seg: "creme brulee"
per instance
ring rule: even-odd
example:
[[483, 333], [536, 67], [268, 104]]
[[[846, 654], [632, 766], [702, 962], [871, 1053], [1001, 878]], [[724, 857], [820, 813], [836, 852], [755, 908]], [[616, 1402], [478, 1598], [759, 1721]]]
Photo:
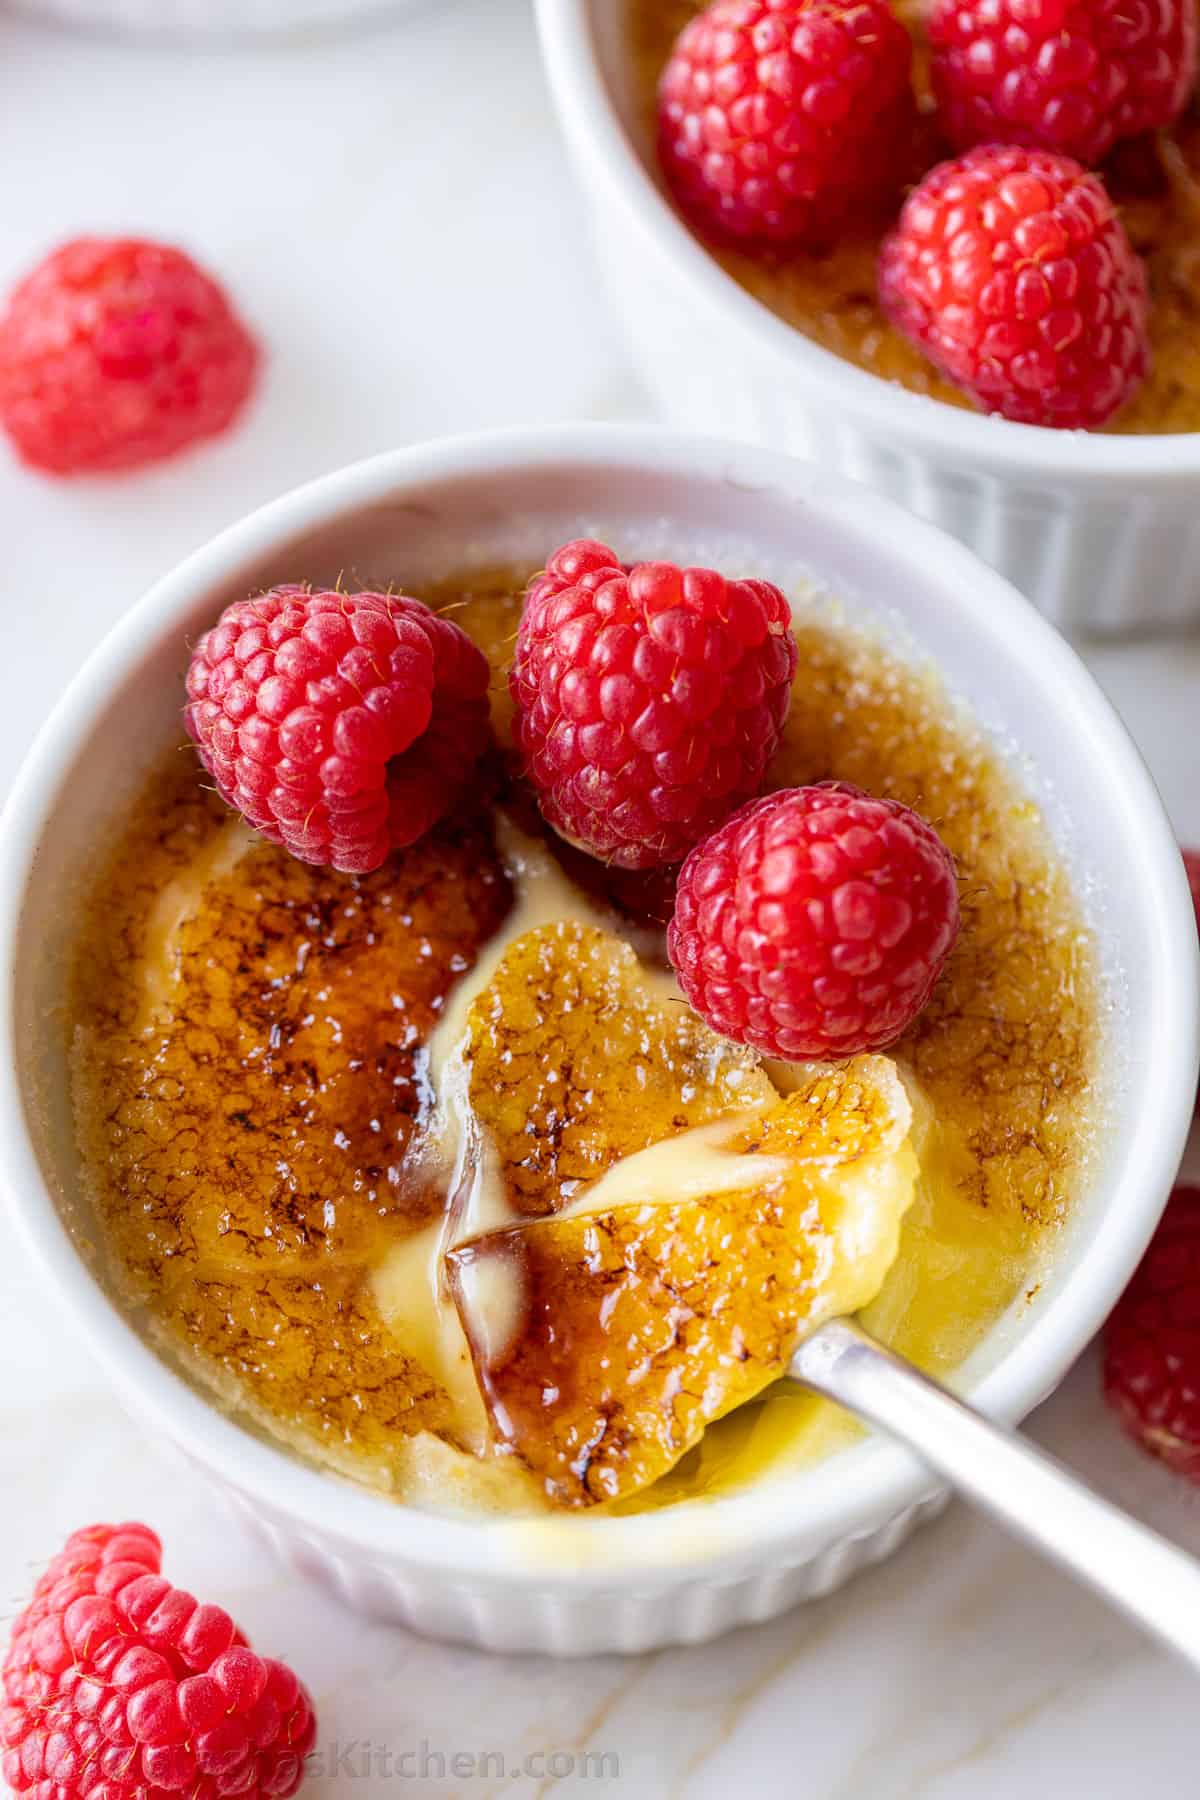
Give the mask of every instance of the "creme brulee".
[[[1152, 372], [1143, 386], [1106, 429], [1132, 434], [1200, 431], [1200, 101], [1195, 100], [1172, 132], [1128, 143], [1115, 151], [1102, 171], [1134, 247], [1147, 261], [1151, 295]], [[786, 322], [828, 350], [889, 381], [959, 407], [971, 407], [969, 398], [943, 378], [910, 342], [888, 324], [877, 303], [875, 266], [881, 235], [860, 230], [848, 233], [826, 256], [709, 247], [728, 275]], [[624, 0], [627, 38], [646, 161], [655, 169], [656, 83], [677, 35], [706, 0]], [[938, 139], [929, 96], [919, 0], [891, 0], [895, 11], [911, 29], [915, 43], [914, 73], [922, 114], [905, 180], [912, 185], [949, 152]]]
[[[235, 1415], [309, 1459], [399, 1498], [446, 1510], [536, 1511], [549, 1505], [643, 1507], [719, 1491], [832, 1447], [848, 1429], [831, 1407], [769, 1381], [795, 1332], [846, 1309], [928, 1369], [951, 1370], [1037, 1278], [1038, 1256], [1068, 1210], [1087, 1157], [1099, 999], [1090, 938], [1034, 806], [934, 679], [818, 602], [799, 601], [796, 694], [770, 784], [785, 787], [835, 775], [918, 807], [954, 853], [961, 882], [962, 934], [930, 1006], [892, 1052], [839, 1065], [772, 1066], [710, 1034], [675, 992], [654, 926], [628, 922], [638, 884], [622, 884], [622, 911], [537, 827], [519, 793], [503, 786], [368, 877], [310, 868], [254, 836], [203, 784], [191, 752], [172, 751], [131, 812], [88, 897], [74, 970], [74, 1096], [79, 1135], [118, 1286], [158, 1345]], [[507, 744], [510, 708], [503, 676], [524, 588], [523, 570], [445, 581], [425, 598], [453, 613], [493, 661], [495, 733]], [[672, 1354], [671, 1259], [688, 1266], [690, 1355], [705, 1377], [683, 1404]], [[630, 1387], [619, 1431], [591, 1379], [596, 1358]], [[752, 1215], [756, 1261], [727, 1255]], [[745, 1305], [730, 1337], [724, 1300], [739, 1285]]]

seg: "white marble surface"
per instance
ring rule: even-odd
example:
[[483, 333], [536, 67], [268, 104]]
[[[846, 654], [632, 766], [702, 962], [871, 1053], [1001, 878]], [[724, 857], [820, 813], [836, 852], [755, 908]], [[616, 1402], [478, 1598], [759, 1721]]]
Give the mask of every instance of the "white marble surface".
[[[604, 306], [538, 70], [531, 22], [523, 0], [435, 0], [408, 23], [347, 41], [186, 58], [43, 33], [0, 12], [0, 285], [62, 235], [117, 228], [178, 237], [221, 270], [272, 351], [267, 387], [246, 428], [226, 444], [139, 479], [67, 487], [22, 474], [0, 453], [0, 787], [70, 671], [148, 580], [250, 505], [349, 458], [436, 432], [521, 420], [642, 416], [646, 405]], [[404, 1772], [357, 1774], [361, 1753], [311, 1785], [313, 1796], [596, 1793], [698, 1800], [731, 1792], [818, 1800], [983, 1800], [1024, 1792], [1110, 1800], [1141, 1790], [1175, 1797], [1195, 1792], [1195, 1679], [960, 1507], [885, 1567], [822, 1604], [704, 1649], [573, 1665], [489, 1659], [359, 1623], [320, 1596], [282, 1578], [125, 1418], [18, 1252], [0, 1257], [0, 1591], [15, 1609], [37, 1564], [73, 1525], [98, 1517], [145, 1516], [164, 1533], [173, 1577], [230, 1606], [260, 1646], [290, 1657], [315, 1689], [327, 1739], [411, 1752]], [[1200, 842], [1196, 755], [1200, 644], [1096, 650], [1088, 657], [1144, 747], [1181, 834]], [[1200, 1553], [1200, 1497], [1125, 1446], [1103, 1413], [1090, 1355], [1032, 1423], [1031, 1432], [1118, 1500]], [[615, 1782], [585, 1768], [553, 1778], [585, 1749], [619, 1758]], [[453, 1754], [491, 1759], [471, 1776], [453, 1773]]]

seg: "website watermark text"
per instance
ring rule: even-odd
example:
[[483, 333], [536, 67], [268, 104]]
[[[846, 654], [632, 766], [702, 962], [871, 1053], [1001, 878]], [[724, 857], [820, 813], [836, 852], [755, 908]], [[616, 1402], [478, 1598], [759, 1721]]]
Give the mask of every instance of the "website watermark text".
[[540, 1781], [579, 1777], [601, 1781], [618, 1781], [621, 1761], [616, 1751], [583, 1749], [537, 1749], [520, 1756], [493, 1749], [442, 1748], [423, 1738], [416, 1746], [402, 1746], [366, 1738], [333, 1740], [313, 1751], [307, 1760], [308, 1776], [328, 1780], [473, 1780], [511, 1781], [522, 1777]]

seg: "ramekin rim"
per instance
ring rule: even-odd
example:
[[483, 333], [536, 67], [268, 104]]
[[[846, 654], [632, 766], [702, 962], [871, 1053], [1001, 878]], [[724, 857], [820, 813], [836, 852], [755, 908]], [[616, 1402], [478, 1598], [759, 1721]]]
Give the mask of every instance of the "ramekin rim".
[[[730, 1496], [631, 1516], [571, 1519], [579, 1559], [541, 1556], [542, 1522], [443, 1518], [360, 1490], [257, 1439], [177, 1375], [133, 1329], [80, 1258], [39, 1172], [18, 1091], [10, 974], [26, 882], [65, 770], [83, 746], [110, 689], [189, 596], [232, 576], [299, 532], [394, 495], [408, 484], [518, 468], [578, 466], [670, 469], [682, 480], [724, 480], [802, 495], [809, 505], [854, 515], [855, 528], [927, 577], [935, 561], [983, 638], [1024, 639], [1024, 655], [1089, 733], [1100, 767], [1108, 764], [1107, 798], [1135, 839], [1160, 1009], [1156, 1072], [1185, 1070], [1200, 1059], [1200, 980], [1185, 982], [1193, 914], [1182, 862], [1149, 774], [1112, 708], [1070, 647], [1007, 583], [945, 534], [863, 487], [782, 454], [643, 425], [591, 425], [508, 428], [435, 440], [356, 463], [294, 490], [232, 525], [157, 581], [94, 650], [41, 728], [8, 799], [1, 823], [7, 854], [0, 866], [0, 953], [7, 967], [0, 993], [0, 1172], [20, 1233], [120, 1390], [227, 1485], [307, 1529], [387, 1560], [500, 1583], [557, 1578], [594, 1588], [650, 1570], [658, 1583], [689, 1579], [781, 1554], [817, 1527], [850, 1536], [917, 1503], [936, 1483], [913, 1457], [897, 1447], [873, 1442], [791, 1480], [766, 1482]], [[1055, 1385], [1109, 1309], [1152, 1232], [1182, 1152], [1191, 1116], [1191, 1095], [1139, 1071], [1148, 1098], [1121, 1160], [1138, 1169], [1143, 1203], [1115, 1218], [1083, 1249], [1067, 1290], [1032, 1318], [1029, 1328], [971, 1395], [998, 1416], [1019, 1417]], [[696, 1528], [692, 1550], [680, 1541], [682, 1511]], [[561, 1551], [562, 1519], [545, 1521]]]
[[733, 280], [677, 214], [649, 174], [621, 122], [595, 53], [588, 21], [591, 0], [534, 0], [545, 67], [563, 132], [579, 158], [583, 156], [652, 252], [669, 261], [676, 275], [723, 324], [785, 364], [862, 427], [919, 449], [933, 462], [960, 467], [963, 456], [989, 470], [1035, 483], [1046, 478], [1103, 484], [1154, 477], [1170, 483], [1191, 483], [1200, 471], [1200, 432], [1114, 434], [1038, 427], [952, 406], [932, 396], [917, 394], [864, 370], [804, 336]]

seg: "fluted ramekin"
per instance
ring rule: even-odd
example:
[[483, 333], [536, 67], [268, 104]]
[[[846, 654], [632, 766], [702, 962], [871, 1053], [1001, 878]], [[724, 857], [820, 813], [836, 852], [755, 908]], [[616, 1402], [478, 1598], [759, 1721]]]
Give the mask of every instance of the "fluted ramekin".
[[1178, 629], [1200, 621], [1200, 433], [1127, 436], [1046, 430], [954, 408], [873, 376], [806, 338], [740, 287], [681, 221], [659, 185], [653, 150], [639, 117], [621, 21], [624, 0], [536, 0], [546, 68], [568, 145], [594, 214], [601, 263], [642, 371], [671, 423], [786, 449], [862, 481], [954, 534], [1004, 575], [1064, 631], [1112, 634]]
[[336, 473], [250, 516], [169, 574], [121, 621], [71, 685], [33, 747], [3, 817], [0, 880], [0, 1175], [22, 1235], [120, 1393], [151, 1432], [180, 1446], [297, 1569], [323, 1579], [357, 1608], [488, 1647], [564, 1653], [628, 1651], [707, 1637], [826, 1591], [891, 1550], [943, 1499], [932, 1477], [901, 1449], [871, 1440], [800, 1474], [763, 1480], [741, 1493], [637, 1516], [494, 1522], [444, 1518], [391, 1502], [309, 1467], [242, 1428], [158, 1357], [110, 1295], [83, 1196], [67, 1091], [65, 975], [79, 889], [149, 761], [177, 735], [187, 645], [230, 598], [278, 580], [414, 583], [463, 564], [540, 556], [572, 534], [607, 534], [626, 555], [674, 554], [768, 576], [794, 592], [810, 579], [942, 673], [949, 692], [970, 707], [1043, 811], [1095, 931], [1108, 996], [1097, 1061], [1105, 1108], [1076, 1208], [1038, 1273], [1037, 1297], [1012, 1309], [960, 1372], [961, 1384], [993, 1414], [1015, 1420], [1053, 1388], [1111, 1307], [1151, 1233], [1178, 1164], [1196, 1087], [1199, 978], [1193, 914], [1179, 854], [1148, 775], [1112, 710], [1073, 653], [1011, 588], [952, 540], [868, 491], [778, 454], [636, 428], [576, 427], [493, 434], [407, 450]]

